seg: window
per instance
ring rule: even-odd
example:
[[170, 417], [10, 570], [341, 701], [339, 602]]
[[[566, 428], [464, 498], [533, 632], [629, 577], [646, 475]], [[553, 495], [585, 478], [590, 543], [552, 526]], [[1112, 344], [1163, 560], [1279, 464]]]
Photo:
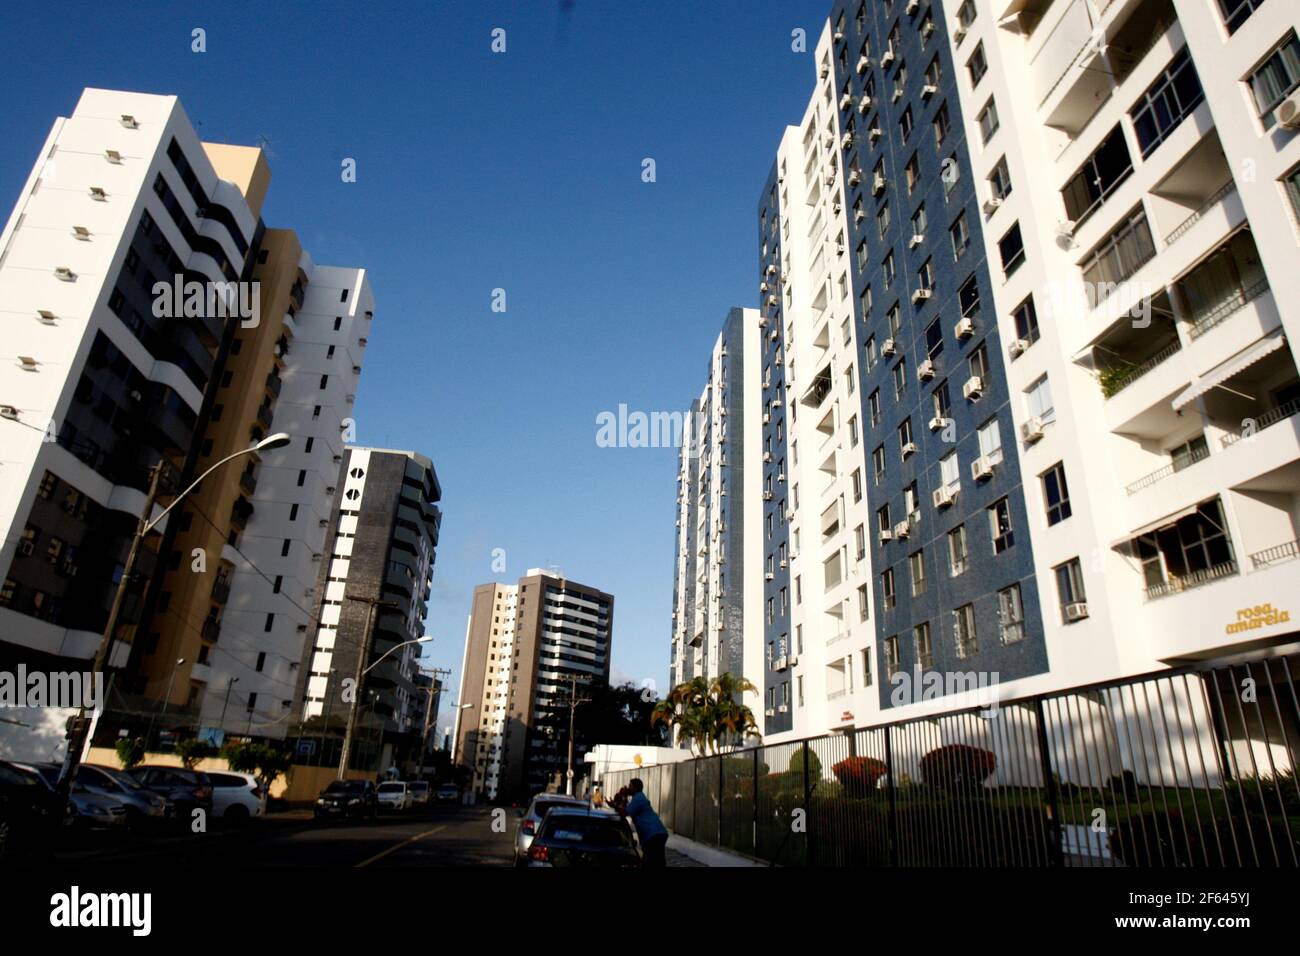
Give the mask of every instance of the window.
[[870, 284], [863, 289], [859, 297], [859, 302], [861, 314], [864, 322], [868, 320], [872, 309], [872, 294]]
[[892, 285], [896, 273], [894, 259], [892, 249], [886, 256], [882, 264], [882, 271], [884, 279], [884, 288], [889, 289]]
[[886, 459], [884, 446], [882, 445], [877, 447], [873, 453], [873, 460], [875, 484], [878, 486], [883, 482], [886, 474]]
[[1067, 217], [1077, 224], [1083, 221], [1105, 202], [1118, 186], [1126, 180], [1133, 170], [1132, 163], [1121, 127], [1117, 125], [1100, 145], [1067, 182], [1062, 192]]
[[959, 525], [947, 533], [950, 576], [955, 577], [960, 576], [966, 569], [968, 557], [966, 532], [963, 524]]
[[872, 426], [875, 427], [879, 425], [881, 420], [881, 406], [879, 389], [875, 389], [869, 397], [869, 406]]
[[878, 530], [881, 532], [890, 532], [891, 528], [890, 509], [887, 503], [877, 510], [877, 516]]
[[909, 556], [909, 563], [911, 579], [911, 593], [913, 597], [923, 594], [927, 586], [923, 551], [918, 551]]
[[951, 416], [951, 410], [948, 383], [945, 379], [932, 393], [932, 406], [934, 413], [934, 417], [946, 422]]
[[1017, 338], [1028, 344], [1032, 344], [1038, 340], [1040, 336], [1039, 327], [1033, 299], [1031, 295], [1019, 305], [1013, 312], [1013, 317]]
[[1276, 121], [1275, 110], [1286, 97], [1300, 86], [1300, 41], [1293, 32], [1250, 77], [1249, 82], [1264, 129], [1270, 129]]
[[970, 241], [970, 234], [964, 211], [950, 228], [950, 232], [954, 261], [960, 260], [969, 247]]
[[1039, 418], [1042, 424], [1047, 424], [1055, 421], [1055, 411], [1049, 383], [1047, 376], [1043, 375], [1026, 390], [1026, 409], [1029, 416]]
[[987, 459], [989, 463], [995, 465], [1002, 461], [1002, 453], [999, 424], [996, 417], [987, 421], [977, 429], [977, 433], [980, 456]]
[[850, 418], [848, 425], [850, 437], [850, 447], [856, 447], [859, 441], [858, 421], [856, 414]]
[[942, 69], [940, 57], [937, 54], [931, 61], [926, 70], [924, 76], [924, 81], [926, 85], [937, 87], [940, 85], [942, 77]]
[[1265, 0], [1218, 0], [1219, 7], [1229, 34], [1234, 33], [1250, 16], [1257, 9], [1263, 4]]
[[1000, 122], [994, 98], [990, 99], [978, 115], [978, 124], [981, 134], [981, 143], [987, 145], [1000, 126]]
[[904, 111], [899, 123], [899, 127], [902, 141], [906, 141], [909, 137], [913, 127], [912, 109], [909, 105]]
[[1300, 222], [1300, 165], [1283, 177], [1283, 185], [1292, 207], [1293, 214], [1298, 222]]
[[895, 607], [896, 599], [894, 588], [894, 577], [892, 568], [884, 570], [881, 577], [882, 598], [885, 609], [891, 609]]
[[862, 683], [863, 687], [870, 687], [873, 682], [870, 649], [864, 649], [860, 652], [862, 667]]
[[967, 63], [967, 67], [970, 76], [972, 88], [978, 85], [987, 71], [988, 67], [982, 41], [975, 49]]
[[1004, 200], [1012, 193], [1012, 184], [1005, 155], [995, 167], [988, 178], [990, 186], [990, 195], [999, 200]]
[[917, 276], [917, 288], [925, 290], [934, 291], [935, 287], [934, 271], [932, 261], [928, 258], [922, 265], [918, 271]]
[[960, 479], [959, 460], [955, 449], [944, 456], [940, 460], [940, 480], [943, 487], [954, 490], [960, 486]]
[[999, 618], [1001, 642], [1005, 645], [1015, 643], [1024, 638], [1024, 613], [1019, 584], [1014, 584], [998, 592], [999, 606]]
[[1069, 623], [1070, 619], [1067, 609], [1070, 605], [1086, 603], [1086, 596], [1080, 562], [1074, 558], [1054, 568], [1063, 623]]
[[1142, 157], [1146, 159], [1174, 128], [1201, 103], [1204, 97], [1200, 81], [1185, 46], [1160, 76], [1146, 91], [1131, 110], [1130, 115]]
[[899, 427], [898, 431], [900, 446], [900, 455], [904, 461], [914, 450], [912, 431], [909, 417], [904, 420]]
[[1048, 526], [1052, 526], [1070, 517], [1072, 514], [1063, 463], [1058, 463], [1041, 475]]
[[897, 401], [901, 401], [905, 393], [906, 385], [906, 373], [905, 369], [906, 363], [904, 360], [900, 359], [893, 370], [895, 396]]
[[856, 560], [860, 561], [864, 559], [866, 555], [866, 544], [865, 525], [859, 524], [855, 529], [855, 538]]
[[865, 351], [868, 371], [873, 370], [878, 360], [878, 354], [874, 335], [869, 337], [865, 345]]
[[960, 166], [954, 153], [941, 163], [941, 176], [944, 186], [945, 201], [949, 199], [953, 190], [960, 179]]
[[855, 503], [861, 500], [862, 494], [862, 490], [861, 473], [860, 469], [855, 469], [851, 475], [852, 495]]
[[952, 612], [956, 652], [956, 656], [960, 659], [964, 659], [974, 654], [977, 650], [976, 622], [973, 605], [967, 604], [956, 609]]
[[963, 317], [973, 319], [977, 318], [980, 312], [980, 296], [977, 276], [973, 274], [962, 284], [958, 291], [959, 307]]
[[1002, 269], [1005, 277], [1009, 277], [1025, 260], [1024, 245], [1018, 221], [1001, 238], [998, 245]]
[[1005, 551], [1014, 545], [1014, 535], [1011, 522], [1011, 513], [1008, 499], [1004, 498], [998, 501], [988, 510], [994, 553], [999, 554]]
[[901, 661], [899, 653], [898, 636], [887, 637], [884, 643], [885, 659], [885, 664], [888, 676], [891, 677], [895, 674], [901, 672]]
[[869, 252], [867, 240], [863, 239], [856, 248], [857, 265], [859, 270], [865, 270], [868, 260]]
[[896, 302], [889, 310], [886, 317], [887, 326], [891, 337], [897, 337], [901, 330], [901, 313], [899, 304]]
[[924, 236], [926, 231], [927, 221], [924, 203], [922, 203], [917, 209], [912, 218], [912, 236]]
[[941, 148], [946, 140], [950, 126], [949, 113], [946, 103], [941, 105], [932, 123], [935, 137], [936, 149]]
[[905, 180], [909, 196], [911, 195], [920, 179], [919, 161], [917, 155], [914, 153], [905, 166]]
[[1096, 246], [1082, 264], [1083, 277], [1093, 291], [1095, 305], [1105, 299], [1119, 282], [1126, 280], [1155, 255], [1155, 247], [1144, 210], [1140, 206], [1133, 210], [1124, 222]]
[[926, 352], [928, 359], [935, 360], [943, 351], [943, 342], [942, 319], [936, 317], [926, 328], [925, 333]]
[[[863, 584], [857, 588], [859, 619], [864, 622], [869, 619], [869, 615], [870, 599], [867, 585]], [[865, 683], [869, 684], [869, 680]]]
[[890, 208], [887, 201], [881, 204], [877, 211], [876, 217], [879, 237], [883, 240], [887, 234], [891, 221]]
[[933, 670], [934, 664], [929, 624], [924, 622], [913, 628], [914, 643], [917, 665], [922, 671]]

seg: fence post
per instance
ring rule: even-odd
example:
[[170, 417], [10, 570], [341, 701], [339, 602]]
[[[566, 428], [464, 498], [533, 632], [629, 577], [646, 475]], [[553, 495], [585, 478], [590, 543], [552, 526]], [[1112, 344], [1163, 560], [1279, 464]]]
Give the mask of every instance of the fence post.
[[751, 795], [752, 815], [751, 828], [752, 836], [751, 851], [756, 857], [758, 853], [757, 831], [758, 827], [758, 784], [759, 748], [755, 746], [753, 760], [752, 773], [753, 785]]
[[802, 741], [803, 763], [804, 791], [803, 807], [805, 815], [805, 855], [804, 866], [812, 866], [813, 834], [813, 821], [811, 811], [810, 751], [808, 740]]
[[691, 803], [691, 820], [692, 824], [690, 838], [694, 840], [699, 829], [698, 810], [698, 782], [699, 770], [698, 765], [703, 758], [698, 758], [691, 761], [692, 790]]
[[719, 766], [718, 781], [719, 785], [717, 809], [717, 846], [722, 848], [723, 821], [722, 821], [725, 792], [725, 786], [724, 759], [722, 755], [718, 755]]
[[892, 727], [886, 723], [884, 727], [886, 772], [888, 807], [888, 851], [891, 866], [898, 866], [898, 846], [895, 777], [892, 756]]
[[1064, 865], [1059, 818], [1058, 798], [1055, 779], [1052, 769], [1042, 697], [1036, 697], [1034, 702], [1041, 767], [1048, 804], [1049, 823], [1048, 828], [1049, 846], [1049, 861], [1052, 866], [1060, 867]]

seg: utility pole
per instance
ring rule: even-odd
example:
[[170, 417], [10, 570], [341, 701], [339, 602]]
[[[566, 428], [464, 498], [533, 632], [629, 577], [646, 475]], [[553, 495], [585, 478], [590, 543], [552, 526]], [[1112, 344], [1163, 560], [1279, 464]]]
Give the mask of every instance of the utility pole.
[[588, 697], [577, 698], [576, 693], [577, 675], [570, 675], [570, 693], [567, 701], [569, 709], [569, 726], [566, 780], [566, 795], [573, 796], [573, 791], [574, 769], [573, 770], [575, 725], [576, 710], [579, 705], [590, 702], [592, 698]]

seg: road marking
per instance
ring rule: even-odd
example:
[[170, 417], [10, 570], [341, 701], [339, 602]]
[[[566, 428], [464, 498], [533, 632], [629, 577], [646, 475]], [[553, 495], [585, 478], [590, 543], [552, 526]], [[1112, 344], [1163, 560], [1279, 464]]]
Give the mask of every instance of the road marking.
[[365, 867], [405, 847], [426, 837], [446, 829], [447, 825], [444, 824], [419, 834], [413, 836], [355, 865], [355, 869]]

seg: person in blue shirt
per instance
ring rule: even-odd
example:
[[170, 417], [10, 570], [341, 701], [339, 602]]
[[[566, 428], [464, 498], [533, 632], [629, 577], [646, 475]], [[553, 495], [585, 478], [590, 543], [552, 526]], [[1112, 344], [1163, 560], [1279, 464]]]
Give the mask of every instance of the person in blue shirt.
[[623, 812], [632, 822], [636, 829], [642, 850], [642, 868], [666, 867], [665, 848], [668, 832], [644, 793], [644, 782], [638, 778], [634, 778], [627, 784], [631, 795]]

